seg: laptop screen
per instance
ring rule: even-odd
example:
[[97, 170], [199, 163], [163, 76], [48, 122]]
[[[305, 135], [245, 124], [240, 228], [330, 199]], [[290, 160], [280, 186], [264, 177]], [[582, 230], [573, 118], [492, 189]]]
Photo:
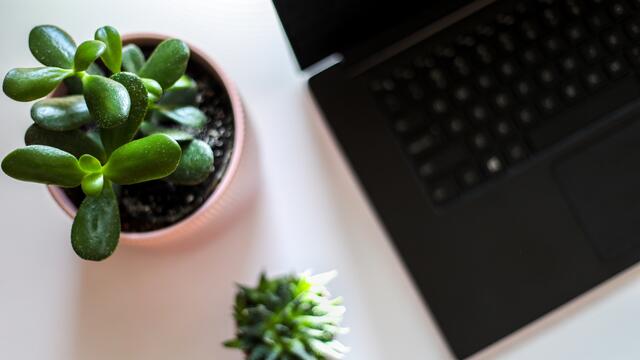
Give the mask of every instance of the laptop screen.
[[342, 52], [388, 30], [409, 22], [414, 22], [423, 26], [473, 1], [465, 0], [424, 0], [420, 1], [410, 0], [274, 0], [275, 6], [300, 66], [305, 68], [319, 61], [332, 54]]

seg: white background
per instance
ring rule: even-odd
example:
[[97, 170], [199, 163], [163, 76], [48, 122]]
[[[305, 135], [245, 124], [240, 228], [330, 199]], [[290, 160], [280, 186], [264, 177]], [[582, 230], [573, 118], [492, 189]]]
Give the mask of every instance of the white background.
[[[261, 198], [235, 227], [194, 248], [149, 250], [120, 247], [112, 258], [102, 263], [86, 263], [77, 258], [69, 245], [70, 220], [52, 202], [43, 186], [19, 182], [0, 174], [0, 359], [242, 359], [240, 353], [223, 349], [220, 342], [233, 336], [231, 310], [235, 282], [253, 283], [261, 270], [274, 274], [292, 271], [337, 269], [341, 275], [332, 285], [333, 292], [344, 296], [348, 310], [346, 323], [353, 331], [342, 340], [353, 348], [348, 359], [447, 359], [450, 355], [397, 256], [326, 129], [306, 85], [306, 76], [298, 71], [269, 0], [185, 0], [71, 1], [2, 0], [0, 7], [0, 70], [3, 74], [13, 67], [36, 66], [26, 46], [29, 28], [42, 23], [58, 24], [80, 41], [91, 38], [95, 28], [109, 23], [123, 32], [153, 31], [179, 37], [201, 48], [223, 66], [241, 90], [259, 141], [262, 170]], [[635, 269], [484, 354], [482, 358], [530, 359], [631, 359], [640, 357], [640, 270]], [[16, 103], [0, 95], [0, 156], [22, 145], [23, 132], [29, 125], [29, 104]]]

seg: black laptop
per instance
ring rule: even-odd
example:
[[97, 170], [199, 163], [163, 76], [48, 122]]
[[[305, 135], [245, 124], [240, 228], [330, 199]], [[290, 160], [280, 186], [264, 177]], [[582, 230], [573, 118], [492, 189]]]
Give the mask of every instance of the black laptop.
[[639, 261], [640, 257], [640, 0], [421, 1], [321, 0], [275, 0], [275, 5], [300, 66], [306, 68], [338, 53], [342, 59], [312, 77], [309, 85], [332, 130], [455, 355], [461, 358], [471, 355], [564, 304]]

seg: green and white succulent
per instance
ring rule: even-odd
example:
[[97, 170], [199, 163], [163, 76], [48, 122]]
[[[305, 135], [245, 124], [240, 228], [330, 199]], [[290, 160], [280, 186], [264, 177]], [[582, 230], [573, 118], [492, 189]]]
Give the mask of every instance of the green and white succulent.
[[241, 349], [246, 355], [248, 360], [309, 360], [342, 359], [349, 350], [335, 338], [339, 335], [345, 333], [349, 330], [340, 326], [345, 311], [341, 298], [332, 298], [325, 285], [338, 274], [334, 271], [313, 276], [308, 272], [298, 275], [289, 275], [271, 279], [262, 274], [258, 286], [254, 288], [240, 286], [235, 302], [234, 315], [237, 326], [236, 338], [225, 343], [227, 347]]

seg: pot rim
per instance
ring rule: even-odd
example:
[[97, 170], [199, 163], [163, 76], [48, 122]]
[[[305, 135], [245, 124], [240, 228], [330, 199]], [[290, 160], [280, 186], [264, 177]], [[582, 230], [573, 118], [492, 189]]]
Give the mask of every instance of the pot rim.
[[[167, 238], [171, 233], [175, 233], [192, 228], [198, 225], [197, 219], [205, 215], [207, 209], [220, 201], [228, 190], [238, 172], [240, 161], [245, 148], [246, 136], [246, 122], [245, 115], [241, 100], [236, 88], [218, 64], [201, 50], [187, 42], [189, 48], [191, 52], [191, 59], [199, 63], [212, 75], [219, 80], [227, 92], [229, 97], [234, 118], [234, 143], [231, 158], [219, 184], [209, 196], [207, 200], [192, 214], [176, 223], [164, 228], [145, 232], [121, 232], [120, 240], [135, 243], [140, 243], [159, 238]], [[123, 44], [133, 43], [142, 44], [157, 43], [172, 37], [163, 34], [140, 32], [138, 33], [131, 33], [123, 35]], [[75, 217], [77, 209], [60, 187], [49, 185], [48, 189], [56, 202], [71, 218]]]

